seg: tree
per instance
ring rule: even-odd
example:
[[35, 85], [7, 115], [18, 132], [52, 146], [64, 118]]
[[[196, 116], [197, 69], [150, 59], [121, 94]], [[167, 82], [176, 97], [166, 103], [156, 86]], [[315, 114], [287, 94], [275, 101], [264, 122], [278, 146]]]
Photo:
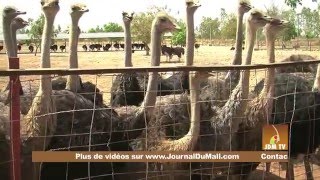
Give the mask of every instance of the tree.
[[122, 32], [124, 31], [121, 25], [120, 25], [116, 23], [110, 22], [112, 23], [104, 24], [103, 27], [103, 31], [106, 32]]
[[226, 18], [225, 17], [225, 21], [222, 21], [221, 30], [221, 37], [228, 39], [234, 39], [236, 37], [237, 25], [237, 18], [235, 14], [228, 14]]
[[176, 23], [180, 26], [181, 30], [178, 31], [173, 33], [172, 41], [174, 45], [178, 45], [185, 46], [186, 44], [186, 24], [181, 20]]
[[[302, 0], [285, 0], [285, 3], [289, 6], [295, 9], [299, 3], [300, 6], [301, 4], [302, 6]], [[317, 2], [317, 0], [312, 0], [312, 2]]]
[[35, 21], [31, 20], [31, 25], [30, 30], [28, 34], [29, 37], [36, 47], [35, 55], [36, 57], [37, 51], [41, 43], [41, 38], [43, 31], [45, 18], [43, 14]]
[[208, 39], [215, 38], [220, 36], [220, 31], [219, 26], [220, 28], [220, 22], [218, 18], [213, 19], [210, 17], [202, 17], [201, 24], [200, 22], [199, 30], [200, 38], [203, 38]]
[[[146, 50], [146, 55], [149, 55], [150, 48], [148, 46], [149, 42], [150, 44], [151, 34], [151, 28], [152, 22], [155, 17], [155, 14], [151, 12], [143, 12], [138, 14], [134, 17], [134, 21], [132, 23], [132, 33], [135, 37], [137, 40], [141, 41], [145, 44]], [[142, 27], [144, 28], [141, 28]]]

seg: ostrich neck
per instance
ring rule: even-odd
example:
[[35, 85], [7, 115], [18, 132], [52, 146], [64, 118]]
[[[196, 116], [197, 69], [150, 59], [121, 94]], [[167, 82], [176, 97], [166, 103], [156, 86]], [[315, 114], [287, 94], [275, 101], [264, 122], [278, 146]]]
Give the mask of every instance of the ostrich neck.
[[[44, 28], [42, 36], [41, 53], [41, 68], [49, 68], [51, 67], [50, 60], [50, 51], [51, 37], [54, 19], [54, 18], [45, 17], [45, 21]], [[50, 75], [41, 75], [40, 78], [41, 79], [40, 88], [39, 90], [42, 90], [43, 93], [46, 93], [51, 94], [52, 88]]]
[[[78, 40], [80, 32], [78, 32], [78, 26], [79, 18], [72, 18], [72, 22], [69, 43], [69, 67], [72, 68], [78, 68], [78, 56], [77, 52]], [[75, 92], [80, 89], [80, 84], [79, 75], [69, 75], [68, 77], [68, 81], [66, 85], [66, 89], [71, 90], [69, 91]]]
[[194, 11], [190, 10], [187, 9], [187, 33], [186, 56], [186, 60], [185, 65], [188, 66], [193, 65], [194, 55], [194, 47], [195, 41], [194, 24]]
[[232, 65], [240, 65], [242, 62], [242, 49], [243, 33], [243, 18], [244, 14], [239, 12], [238, 14], [237, 21], [237, 26], [236, 39], [236, 43], [235, 52], [233, 60]]
[[8, 55], [8, 57], [16, 57], [14, 51], [14, 47], [12, 39], [11, 21], [9, 19], [5, 18], [3, 18], [3, 30], [4, 40]]
[[125, 25], [125, 67], [130, 67], [134, 66], [132, 64], [132, 49], [131, 32], [130, 23], [124, 23]]
[[[145, 108], [146, 108], [147, 115], [151, 115], [153, 113], [154, 107], [156, 101], [158, 80], [158, 73], [156, 72], [152, 72], [150, 73], [149, 74], [148, 85], [147, 90], [144, 101], [142, 103], [142, 107]], [[160, 64], [160, 58], [161, 48], [160, 50], [161, 44], [161, 32], [157, 31], [157, 29], [153, 26], [151, 33], [151, 66], [159, 66]]]
[[[275, 69], [273, 68], [267, 68], [266, 77], [264, 83], [264, 87], [262, 91], [262, 95], [266, 94], [269, 97], [273, 97], [274, 93], [274, 87]], [[275, 39], [272, 37], [267, 37], [266, 39], [267, 47], [267, 51], [269, 63], [274, 63], [275, 61], [275, 49], [274, 51], [275, 45]]]
[[[246, 36], [247, 42], [246, 40], [247, 48], [247, 54], [245, 62], [241, 64], [247, 65], [250, 65], [251, 63], [254, 46], [256, 35], [257, 28], [250, 28], [249, 24], [247, 24]], [[250, 70], [244, 70], [240, 75], [240, 83], [243, 94], [242, 98], [246, 99], [248, 98], [249, 88], [249, 84]]]
[[12, 44], [14, 48], [13, 57], [17, 57], [17, 53], [18, 49], [17, 44], [17, 34], [16, 36], [17, 32], [17, 29], [15, 29], [11, 27], [12, 33], [12, 41], [13, 43]]

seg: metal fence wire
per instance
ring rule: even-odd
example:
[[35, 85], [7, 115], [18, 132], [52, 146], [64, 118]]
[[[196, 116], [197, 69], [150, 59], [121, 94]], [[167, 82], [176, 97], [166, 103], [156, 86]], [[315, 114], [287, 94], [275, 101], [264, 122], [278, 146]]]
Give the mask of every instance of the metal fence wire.
[[[264, 163], [197, 162], [181, 163], [126, 163], [120, 162], [90, 163], [86, 162], [68, 163], [42, 163], [37, 175], [44, 179], [189, 179], [209, 179], [238, 177], [256, 179], [276, 179], [286, 178], [286, 169], [292, 167], [294, 179], [304, 179], [311, 176], [316, 179], [320, 174], [318, 157], [316, 151], [319, 144], [319, 119], [320, 115], [319, 94], [312, 89], [316, 74], [316, 66], [320, 61], [307, 61], [309, 62], [279, 63], [263, 65], [200, 67], [169, 67], [68, 70], [64, 69], [6, 70], [0, 71], [1, 91], [0, 110], [0, 179], [10, 179], [10, 163], [12, 162], [10, 149], [12, 137], [10, 135], [10, 105], [14, 97], [10, 96], [9, 87], [19, 82], [9, 81], [9, 76], [19, 76], [21, 84], [20, 95], [20, 112], [12, 112], [21, 116], [21, 163], [22, 179], [32, 179], [33, 165], [31, 158], [32, 150], [43, 151], [261, 151], [262, 128], [263, 124], [289, 124], [289, 154], [291, 159], [289, 164], [273, 163], [269, 166]], [[53, 90], [51, 94], [40, 93], [39, 87], [41, 83], [40, 74], [47, 74], [51, 81]], [[68, 75], [80, 75], [80, 82], [75, 92], [66, 90]], [[246, 72], [250, 72], [249, 87], [242, 86], [247, 80], [243, 78]], [[266, 77], [272, 77], [272, 69], [276, 70], [273, 83]], [[229, 69], [233, 78], [226, 81], [225, 77]], [[155, 82], [155, 86], [148, 90], [148, 82]], [[274, 94], [271, 98], [268, 90], [274, 88]], [[289, 72], [294, 67], [301, 72]], [[271, 116], [268, 116], [268, 108], [272, 109]]]

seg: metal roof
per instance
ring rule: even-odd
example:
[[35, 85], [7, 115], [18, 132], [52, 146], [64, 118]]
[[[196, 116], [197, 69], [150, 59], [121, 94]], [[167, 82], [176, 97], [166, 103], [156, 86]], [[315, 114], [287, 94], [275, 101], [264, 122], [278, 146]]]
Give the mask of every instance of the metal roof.
[[[102, 33], [81, 33], [79, 38], [82, 39], [95, 39], [112, 38], [124, 38], [124, 32], [109, 32], [105, 33], [106, 32]], [[70, 35], [66, 33], [61, 33], [56, 35], [58, 36], [53, 39], [69, 39], [69, 37]], [[17, 40], [28, 40], [31, 38], [27, 35], [29, 34], [17, 34]], [[167, 37], [171, 37], [172, 35], [171, 33], [167, 33], [163, 36]], [[0, 41], [3, 41], [3, 34], [0, 34]]]

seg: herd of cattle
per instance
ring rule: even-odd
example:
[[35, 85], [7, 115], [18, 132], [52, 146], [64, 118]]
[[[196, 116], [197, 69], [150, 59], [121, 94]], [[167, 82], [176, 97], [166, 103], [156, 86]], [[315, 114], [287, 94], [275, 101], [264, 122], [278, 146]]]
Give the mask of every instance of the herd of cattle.
[[[120, 47], [123, 51], [125, 47], [125, 44], [122, 44], [117, 43], [113, 44], [105, 44], [104, 46], [100, 44], [90, 44], [89, 46], [85, 45], [82, 46], [83, 50], [86, 51], [101, 51], [101, 49], [104, 51], [110, 51], [112, 47], [116, 50], [120, 50]], [[180, 58], [184, 55], [185, 51], [183, 47], [169, 47], [165, 45], [161, 45], [162, 54], [166, 56], [166, 61], [171, 60], [174, 55], [178, 56], [180, 62]], [[146, 47], [145, 44], [139, 43], [133, 43], [132, 46], [132, 52], [134, 53], [135, 50], [145, 50]], [[58, 49], [58, 45], [54, 44], [50, 46], [51, 51], [56, 52]], [[64, 45], [60, 45], [59, 48], [61, 52], [66, 52], [66, 44]], [[34, 50], [34, 45], [29, 45], [28, 49], [32, 54]], [[18, 51], [21, 51], [21, 48], [23, 44], [18, 44], [17, 47], [18, 47]], [[200, 44], [195, 44], [195, 48], [198, 49], [200, 46]], [[0, 45], [0, 53], [3, 49], [3, 45]]]

